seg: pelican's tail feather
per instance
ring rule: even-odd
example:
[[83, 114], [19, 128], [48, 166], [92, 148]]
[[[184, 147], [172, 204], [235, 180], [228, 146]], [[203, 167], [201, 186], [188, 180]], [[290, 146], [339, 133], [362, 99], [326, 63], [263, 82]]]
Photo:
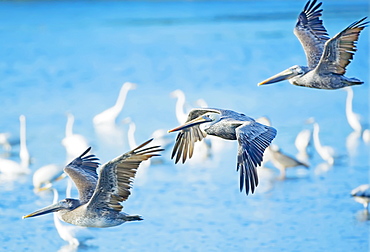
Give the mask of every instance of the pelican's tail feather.
[[138, 215], [126, 215], [125, 217], [125, 221], [139, 221], [144, 219], [140, 216]]

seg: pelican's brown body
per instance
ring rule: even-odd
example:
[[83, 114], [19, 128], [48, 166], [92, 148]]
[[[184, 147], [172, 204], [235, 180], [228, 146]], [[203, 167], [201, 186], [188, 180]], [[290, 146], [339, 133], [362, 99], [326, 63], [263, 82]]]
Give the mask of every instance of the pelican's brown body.
[[96, 170], [99, 165], [98, 160], [94, 155], [84, 156], [89, 152], [91, 148], [89, 148], [81, 155], [66, 166], [64, 170], [72, 179], [78, 188], [79, 194], [79, 199], [72, 199], [68, 198], [60, 201], [52, 205], [39, 210], [23, 217], [24, 218], [32, 217], [52, 212], [57, 212], [58, 217], [65, 222], [79, 226], [88, 227], [99, 227], [99, 228], [116, 226], [128, 221], [143, 220], [139, 215], [129, 215], [121, 211], [123, 207], [120, 203], [128, 198], [130, 194], [130, 189], [137, 170], [141, 162], [155, 156], [159, 156], [158, 152], [163, 151], [157, 146], [142, 148], [153, 140], [153, 138], [138, 147], [104, 164], [100, 170], [100, 176], [97, 175]]
[[349, 78], [344, 75], [346, 71], [346, 67], [351, 61], [356, 50], [356, 44], [360, 33], [367, 25], [366, 17], [353, 23], [330, 39], [321, 19], [322, 9], [319, 9], [322, 3], [316, 4], [317, 0], [309, 0], [300, 14], [296, 25], [294, 29], [294, 33], [301, 43], [306, 55], [308, 66], [300, 66], [296, 65], [285, 70], [259, 83], [258, 85], [270, 84], [285, 80], [288, 80], [293, 85], [319, 89], [325, 89], [332, 90], [350, 86], [363, 84], [362, 81], [356, 78]]

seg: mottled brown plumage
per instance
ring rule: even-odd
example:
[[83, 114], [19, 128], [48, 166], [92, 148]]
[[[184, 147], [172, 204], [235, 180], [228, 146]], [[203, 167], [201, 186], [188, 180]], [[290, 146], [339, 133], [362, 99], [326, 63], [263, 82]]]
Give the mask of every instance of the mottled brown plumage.
[[309, 0], [306, 4], [303, 11], [299, 15], [297, 23], [294, 29], [294, 33], [301, 43], [306, 55], [308, 66], [300, 66], [296, 65], [285, 70], [259, 83], [258, 85], [271, 84], [288, 79], [290, 83], [294, 85], [320, 89], [336, 89], [354, 85], [359, 85], [364, 82], [356, 78], [349, 78], [344, 75], [346, 71], [346, 67], [351, 61], [357, 49], [356, 44], [360, 33], [368, 24], [366, 16], [360, 20], [353, 23], [332, 38], [327, 37], [327, 32], [320, 18], [322, 14], [321, 3], [316, 4], [317, 0], [311, 1]]
[[190, 111], [188, 116], [187, 123], [169, 131], [170, 132], [179, 131], [173, 150], [171, 158], [176, 157], [175, 164], [182, 158], [183, 164], [187, 159], [192, 157], [195, 142], [200, 141], [208, 135], [212, 135], [229, 140], [238, 140], [237, 170], [240, 172], [240, 192], [244, 187], [247, 195], [250, 191], [253, 193], [258, 184], [258, 177], [256, 167], [260, 165], [262, 161], [264, 152], [276, 135], [276, 129], [259, 123], [252, 118], [240, 113], [234, 111], [221, 109], [209, 108], [197, 108]]
[[154, 156], [159, 156], [159, 152], [164, 150], [157, 146], [143, 148], [154, 139], [150, 139], [136, 148], [106, 163], [101, 167], [99, 178], [96, 170], [99, 166], [98, 159], [93, 155], [84, 156], [89, 152], [91, 148], [89, 148], [82, 154], [65, 167], [65, 171], [71, 178], [76, 185], [79, 192], [79, 200], [75, 199], [65, 199], [57, 203], [37, 211], [23, 217], [26, 218], [36, 216], [52, 212], [57, 212], [59, 218], [66, 222], [79, 226], [92, 227], [109, 227], [119, 225], [127, 221], [142, 220], [141, 216], [135, 215], [131, 215], [121, 212], [123, 207], [120, 202], [125, 201], [131, 193], [130, 190], [136, 173], [140, 163]]

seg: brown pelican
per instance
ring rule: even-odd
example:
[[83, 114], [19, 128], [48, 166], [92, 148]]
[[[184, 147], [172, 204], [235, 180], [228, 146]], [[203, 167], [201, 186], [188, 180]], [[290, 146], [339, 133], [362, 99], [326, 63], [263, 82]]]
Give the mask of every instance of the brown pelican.
[[[170, 93], [173, 98], [177, 98], [176, 107], [175, 106], [176, 113], [176, 117], [178, 121], [179, 124], [182, 124], [186, 122], [188, 115], [187, 113], [190, 111], [190, 106], [187, 106], [185, 93], [182, 90], [178, 89]], [[195, 145], [195, 149], [194, 152], [198, 154], [191, 160], [190, 159], [190, 164], [197, 165], [200, 163], [204, 163], [205, 160], [209, 159], [212, 155], [212, 144], [210, 139], [203, 140], [199, 145]], [[201, 104], [204, 105], [206, 104]], [[204, 106], [199, 106], [202, 107]]]
[[308, 66], [300, 66], [296, 65], [261, 82], [257, 85], [269, 84], [288, 79], [290, 83], [294, 85], [320, 89], [336, 89], [348, 86], [362, 84], [363, 82], [358, 79], [345, 77], [346, 67], [351, 61], [356, 50], [356, 44], [360, 33], [366, 26], [369, 23], [364, 21], [367, 17], [353, 23], [330, 39], [320, 17], [322, 14], [322, 9], [319, 9], [322, 3], [316, 4], [317, 0], [311, 1], [309, 0], [300, 14], [296, 25], [294, 29], [294, 33], [298, 38], [302, 45], [306, 55]]
[[363, 205], [366, 210], [370, 210], [368, 208], [370, 200], [370, 184], [363, 184], [356, 188], [351, 191], [351, 196], [354, 197], [355, 201], [356, 201], [359, 203], [363, 204]]
[[90, 151], [91, 147], [65, 167], [64, 171], [69, 175], [74, 182], [79, 192], [79, 199], [75, 199], [67, 198], [63, 200], [25, 216], [23, 218], [33, 217], [53, 212], [57, 212], [60, 219], [64, 221], [78, 226], [91, 227], [107, 227], [116, 226], [128, 221], [143, 220], [139, 215], [131, 215], [121, 212], [123, 207], [120, 203], [128, 198], [130, 194], [130, 189], [137, 170], [141, 162], [155, 156], [159, 156], [158, 152], [163, 150], [156, 146], [144, 148], [152, 139], [142, 144], [136, 148], [104, 164], [100, 169], [100, 174], [99, 179], [96, 170], [99, 166], [98, 159], [95, 155], [85, 155]]
[[175, 164], [182, 158], [183, 163], [186, 161], [187, 157], [192, 158], [195, 142], [200, 141], [208, 135], [212, 135], [229, 140], [238, 140], [239, 146], [238, 151], [237, 170], [240, 170], [240, 190], [242, 191], [245, 184], [246, 195], [251, 190], [252, 194], [258, 184], [258, 179], [256, 167], [261, 164], [264, 151], [272, 141], [276, 135], [276, 129], [259, 123], [246, 115], [229, 110], [208, 108], [199, 108], [190, 110], [186, 123], [169, 131], [172, 132], [181, 130], [178, 135], [172, 153], [172, 159], [176, 155]]
[[[60, 237], [65, 241], [69, 243], [68, 248], [76, 248], [80, 245], [80, 241], [78, 240], [77, 235], [81, 233], [81, 231], [85, 229], [84, 227], [73, 226], [68, 224], [63, 224], [58, 217], [58, 213], [54, 212], [53, 214], [54, 224], [57, 231]], [[53, 204], [57, 204], [59, 195], [55, 188], [51, 188], [51, 191], [52, 189], [54, 195], [53, 200]]]
[[[137, 187], [138, 186], [140, 186], [146, 183], [148, 176], [147, 177], [148, 171], [148, 170], [151, 164], [151, 160], [150, 159], [145, 162], [141, 164], [140, 168], [137, 172], [135, 178]], [[137, 146], [136, 140], [135, 138], [136, 124], [130, 119], [132, 118], [126, 118], [125, 120], [129, 125], [127, 133], [128, 137], [128, 143], [130, 148], [133, 149]]]

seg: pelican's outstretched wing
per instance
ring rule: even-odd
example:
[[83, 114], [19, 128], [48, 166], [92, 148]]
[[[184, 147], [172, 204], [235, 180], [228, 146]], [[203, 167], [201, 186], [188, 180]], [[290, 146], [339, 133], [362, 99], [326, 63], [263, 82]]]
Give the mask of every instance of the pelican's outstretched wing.
[[84, 156], [91, 150], [90, 146], [84, 153], [75, 159], [64, 168], [64, 170], [73, 181], [78, 189], [80, 202], [83, 204], [89, 201], [94, 192], [98, 178], [96, 170], [100, 164], [96, 161], [100, 160], [94, 155]]
[[369, 22], [365, 22], [367, 17], [355, 22], [350, 25], [345, 29], [326, 42], [324, 51], [317, 67], [317, 71], [321, 73], [329, 73], [344, 74], [346, 71], [346, 67], [350, 62], [353, 58], [355, 51], [357, 50], [356, 45], [360, 32], [364, 29]]
[[[189, 127], [182, 130], [178, 133], [174, 147], [172, 152], [171, 159], [176, 155], [175, 163], [178, 163], [182, 155], [182, 163], [186, 162], [187, 157], [191, 158], [193, 154], [194, 147], [194, 143], [201, 140], [208, 135], [200, 129], [199, 124]], [[198, 109], [193, 109], [189, 112], [188, 117], [186, 123], [208, 112], [213, 112], [220, 113], [220, 110], [205, 108], [207, 109], [197, 108]]]
[[300, 14], [298, 18], [297, 23], [294, 29], [294, 33], [297, 37], [301, 43], [305, 52], [307, 60], [308, 67], [312, 69], [315, 68], [319, 61], [323, 51], [325, 42], [329, 39], [328, 34], [326, 30], [320, 17], [322, 16], [322, 9], [319, 9], [323, 3], [316, 4], [316, 0], [311, 1], [309, 0], [306, 4], [303, 10]]
[[258, 184], [258, 177], [256, 167], [260, 165], [263, 159], [263, 154], [265, 150], [271, 142], [275, 137], [277, 132], [274, 128], [260, 124], [256, 122], [247, 122], [236, 128], [237, 139], [239, 144], [238, 151], [237, 170], [240, 170], [240, 191], [242, 191], [245, 185], [246, 194], [248, 194], [250, 189], [253, 194], [255, 189]]
[[155, 156], [159, 156], [158, 152], [164, 151], [158, 146], [143, 148], [154, 139], [150, 139], [136, 148], [108, 162], [102, 166], [96, 189], [87, 206], [89, 208], [107, 208], [120, 212], [123, 207], [119, 202], [125, 201], [129, 197], [132, 184], [137, 170], [141, 162]]

